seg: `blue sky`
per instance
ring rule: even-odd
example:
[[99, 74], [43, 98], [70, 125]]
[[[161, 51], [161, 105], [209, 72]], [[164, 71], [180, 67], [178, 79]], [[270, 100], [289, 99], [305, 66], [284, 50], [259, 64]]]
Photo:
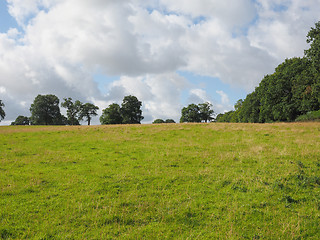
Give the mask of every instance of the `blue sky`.
[[6, 32], [12, 27], [16, 28], [18, 27], [15, 20], [8, 12], [7, 4], [6, 1], [0, 1], [0, 14], [1, 18], [0, 25], [0, 32], [2, 33]]
[[[0, 97], [6, 105], [5, 109], [7, 116], [0, 124], [9, 124], [19, 115], [30, 115], [28, 108], [37, 94], [56, 94], [59, 98], [70, 97], [83, 101], [92, 102], [100, 107], [100, 111], [113, 102], [120, 103], [125, 95], [136, 95], [143, 103], [144, 123], [149, 123], [158, 118], [172, 118], [179, 121], [181, 108], [190, 103], [211, 102], [216, 113], [232, 110], [235, 102], [252, 91], [266, 74], [272, 73], [275, 67], [287, 58], [298, 56], [303, 56], [303, 52], [308, 46], [305, 41], [306, 34], [317, 20], [320, 6], [316, 1], [289, 0], [284, 3], [277, 0], [228, 0], [224, 1], [212, 0], [150, 0], [107, 1], [45, 0], [11, 1], [0, 1]], [[99, 124], [98, 117], [92, 123]]]

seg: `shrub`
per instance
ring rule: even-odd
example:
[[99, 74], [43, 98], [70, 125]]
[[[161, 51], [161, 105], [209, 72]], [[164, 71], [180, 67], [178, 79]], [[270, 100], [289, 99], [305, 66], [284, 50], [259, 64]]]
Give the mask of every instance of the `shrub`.
[[295, 121], [314, 121], [318, 120], [319, 122], [320, 118], [320, 110], [316, 111], [312, 111], [307, 113], [307, 114], [299, 116]]
[[157, 119], [153, 121], [153, 124], [158, 124], [165, 123], [165, 121], [161, 119]]

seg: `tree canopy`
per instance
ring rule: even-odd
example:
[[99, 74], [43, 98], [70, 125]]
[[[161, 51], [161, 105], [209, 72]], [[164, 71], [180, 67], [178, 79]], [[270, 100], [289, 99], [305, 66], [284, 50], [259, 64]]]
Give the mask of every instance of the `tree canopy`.
[[212, 108], [212, 104], [211, 104], [208, 102], [199, 104], [198, 103], [200, 116], [201, 121], [209, 122], [214, 119], [213, 118], [212, 115], [213, 117], [214, 112]]
[[201, 122], [201, 120], [199, 110], [200, 110], [198, 105], [194, 104], [190, 104], [186, 107], [185, 107], [181, 110], [181, 114], [180, 123], [187, 122]]
[[67, 109], [67, 121], [68, 125], [80, 125], [79, 120], [79, 114], [81, 110], [81, 102], [77, 100], [74, 104], [72, 101], [72, 98], [68, 97], [70, 98], [64, 98], [64, 102], [61, 103], [61, 106]]
[[142, 102], [137, 99], [137, 97], [129, 95], [130, 96], [125, 96], [121, 105], [121, 107], [116, 103], [110, 104], [107, 108], [103, 110], [102, 117], [101, 115], [100, 120], [101, 124], [140, 124], [141, 120], [145, 119], [142, 115], [142, 109], [141, 111]]
[[156, 119], [151, 123], [156, 124], [161, 124], [166, 122], [162, 119]]
[[97, 112], [97, 110], [100, 108], [91, 103], [87, 103], [83, 104], [79, 101], [78, 102], [77, 100], [76, 105], [78, 105], [80, 110], [79, 113], [79, 118], [80, 120], [84, 120], [88, 122], [88, 125], [90, 125], [92, 117], [98, 115]]
[[11, 125], [29, 125], [30, 123], [30, 122], [29, 118], [25, 116], [19, 115], [14, 122], [11, 123]]
[[121, 109], [122, 123], [125, 124], [140, 124], [141, 122], [144, 118], [142, 115], [142, 109], [141, 111], [142, 102], [137, 99], [137, 97], [129, 95], [130, 96], [125, 96], [121, 105]]
[[176, 122], [172, 119], [165, 119], [167, 120], [159, 119], [155, 119], [153, 122], [153, 124], [157, 124], [170, 123], [174, 123]]
[[30, 109], [31, 115], [30, 120], [32, 125], [65, 125], [66, 121], [65, 117], [61, 115], [59, 105], [59, 100], [57, 96], [51, 94], [45, 95], [41, 95], [39, 94], [34, 100], [33, 105], [32, 103]]
[[167, 119], [166, 118], [165, 123], [177, 123], [172, 119]]
[[207, 122], [212, 120], [213, 118], [214, 111], [212, 109], [212, 104], [211, 104], [207, 102], [206, 103], [202, 103], [197, 105], [195, 104], [190, 104], [186, 107], [184, 107], [181, 111], [181, 116], [180, 121], [181, 123], [186, 122], [203, 122], [201, 121]]
[[3, 109], [5, 105], [4, 104], [1, 99], [0, 102], [0, 123], [2, 119], [3, 120], [4, 119], [6, 114], [5, 113], [4, 109]]
[[313, 26], [309, 32], [308, 31], [307, 38], [307, 43], [310, 43], [310, 48], [307, 50], [305, 50], [305, 55], [309, 61], [311, 61], [314, 70], [320, 73], [320, 21], [316, 23], [314, 29]]
[[120, 107], [117, 103], [112, 103], [114, 104], [110, 104], [109, 107], [103, 110], [102, 115], [100, 118], [100, 123], [103, 124], [121, 124], [122, 122], [121, 108]]

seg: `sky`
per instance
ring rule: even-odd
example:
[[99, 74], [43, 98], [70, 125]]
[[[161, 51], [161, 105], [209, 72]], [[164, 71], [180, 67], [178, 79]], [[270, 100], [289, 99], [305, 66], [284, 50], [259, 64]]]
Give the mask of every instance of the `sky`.
[[[272, 74], [276, 66], [287, 58], [302, 57], [309, 46], [306, 42], [306, 36], [311, 27], [320, 20], [320, 0], [121, 0], [0, 0], [0, 98], [5, 104], [6, 117], [0, 124], [7, 125], [14, 121], [18, 115], [30, 116], [29, 108], [37, 94], [54, 94], [61, 99], [68, 97], [85, 102], [90, 102], [100, 107], [99, 116], [93, 119], [93, 124], [99, 124], [99, 117], [102, 111], [112, 103], [121, 103], [124, 96], [135, 95], [143, 104], [142, 108], [144, 119], [142, 123], [149, 123], [158, 118], [179, 120], [182, 108], [191, 103], [211, 102], [216, 113], [232, 110], [237, 100], [245, 98], [248, 93], [252, 92], [266, 74]], [[66, 109], [61, 108], [63, 114]]]

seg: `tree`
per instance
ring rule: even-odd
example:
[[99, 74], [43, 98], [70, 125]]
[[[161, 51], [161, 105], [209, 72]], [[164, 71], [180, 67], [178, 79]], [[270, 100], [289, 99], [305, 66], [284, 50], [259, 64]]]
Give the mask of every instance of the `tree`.
[[243, 103], [243, 99], [239, 99], [234, 106], [234, 107], [236, 111], [240, 109], [242, 107]]
[[207, 122], [212, 120], [213, 119], [212, 114], [213, 116], [214, 112], [211, 108], [212, 108], [212, 104], [211, 104], [207, 102], [206, 103], [202, 103], [197, 105], [195, 104], [189, 104], [188, 107], [184, 107], [181, 112], [181, 115], [180, 122], [199, 122], [203, 121]]
[[88, 125], [90, 125], [92, 117], [93, 116], [97, 116], [97, 110], [100, 108], [91, 103], [87, 103], [83, 104], [79, 101], [76, 101], [76, 107], [79, 107], [80, 111], [79, 112], [79, 119], [81, 120], [86, 119], [84, 120], [88, 122]]
[[244, 100], [242, 105], [240, 109], [241, 109], [238, 116], [240, 122], [248, 122], [252, 123], [259, 122], [260, 104], [260, 100], [257, 95], [257, 92], [255, 91], [247, 95], [246, 99]]
[[161, 119], [157, 119], [153, 121], [153, 124], [160, 124], [165, 123], [165, 121]]
[[121, 124], [122, 122], [121, 109], [119, 105], [115, 103], [114, 103], [110, 105], [109, 106], [109, 107], [103, 110], [102, 115], [100, 118], [100, 123], [103, 124]]
[[305, 51], [305, 57], [301, 58], [295, 58], [287, 59], [276, 68], [274, 73], [263, 78], [258, 87], [243, 100], [239, 100], [236, 104], [234, 113], [229, 112], [219, 116], [219, 121], [255, 122], [293, 121], [299, 116], [311, 112], [316, 111], [320, 109], [320, 22], [315, 24], [315, 28], [311, 28], [307, 36], [307, 42], [310, 43], [310, 49]]
[[234, 115], [235, 115], [235, 111], [228, 111], [230, 112], [226, 112], [223, 114], [218, 114], [216, 118], [216, 122], [235, 122]]
[[305, 55], [312, 63], [314, 70], [318, 73], [320, 73], [320, 21], [316, 23], [315, 24], [315, 28], [311, 28], [307, 35], [307, 43], [310, 43], [310, 48], [307, 50], [305, 50]]
[[41, 95], [39, 94], [35, 99], [33, 103], [30, 108], [31, 116], [30, 120], [32, 125], [65, 125], [66, 123], [66, 119], [65, 117], [61, 115], [59, 105], [59, 100], [56, 96], [51, 94], [47, 95]]
[[30, 121], [28, 117], [19, 115], [14, 122], [11, 123], [11, 125], [29, 125], [30, 123]]
[[142, 102], [140, 101], [134, 96], [128, 95], [130, 96], [125, 96], [121, 105], [121, 113], [123, 121], [123, 124], [140, 124], [141, 120], [145, 119], [144, 118], [142, 115], [142, 109], [141, 111]]
[[194, 104], [189, 104], [188, 107], [184, 107], [181, 112], [181, 116], [180, 121], [181, 123], [186, 122], [201, 122], [200, 110], [198, 105]]
[[3, 109], [4, 105], [5, 106], [3, 102], [2, 101], [1, 99], [0, 102], [0, 123], [2, 119], [3, 120], [4, 119], [6, 114], [5, 113]]
[[199, 110], [201, 121], [203, 121], [207, 122], [212, 120], [213, 119], [212, 114], [213, 116], [214, 112], [211, 108], [212, 108], [212, 104], [211, 104], [208, 102], [204, 103], [198, 104]]
[[165, 123], [177, 123], [172, 119], [167, 119], [166, 118]]
[[[61, 106], [65, 108], [67, 108], [67, 119], [68, 125], [80, 125], [79, 120], [79, 116], [78, 116], [81, 109], [81, 105], [73, 103], [72, 100], [72, 98], [64, 98], [64, 102], [61, 103]], [[79, 103], [78, 99], [76, 102]]]

